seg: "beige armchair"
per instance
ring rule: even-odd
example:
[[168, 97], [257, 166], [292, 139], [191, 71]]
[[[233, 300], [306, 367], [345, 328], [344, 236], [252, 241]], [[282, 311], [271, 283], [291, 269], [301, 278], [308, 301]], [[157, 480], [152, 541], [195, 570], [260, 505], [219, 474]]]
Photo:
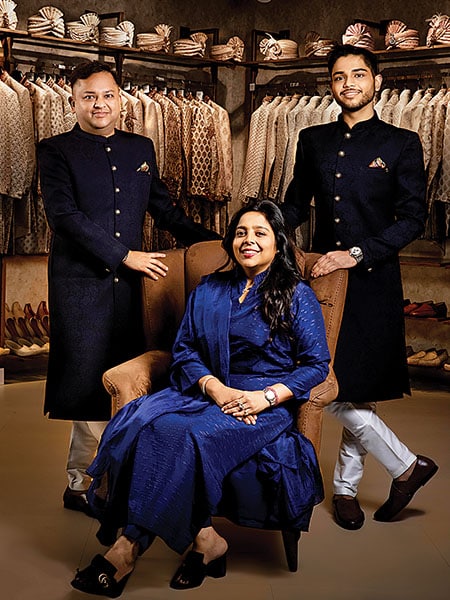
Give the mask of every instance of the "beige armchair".
[[[130, 401], [164, 385], [171, 361], [171, 347], [183, 315], [188, 294], [199, 282], [202, 276], [211, 272], [225, 263], [227, 257], [219, 241], [197, 243], [188, 249], [168, 250], [165, 262], [169, 268], [168, 276], [155, 281], [148, 278], [143, 279], [143, 309], [145, 336], [147, 347], [146, 353], [108, 370], [103, 376], [103, 382], [112, 399], [112, 414]], [[309, 281], [322, 307], [330, 353], [333, 360], [342, 317], [347, 285], [347, 270], [340, 270], [318, 279], [310, 279], [310, 269], [320, 255], [310, 253], [298, 254], [305, 277]], [[326, 380], [311, 390], [309, 401], [299, 406], [297, 422], [299, 431], [310, 439], [319, 455], [320, 449], [323, 407], [336, 398], [339, 389], [332, 368]], [[299, 531], [282, 531], [288, 566], [291, 571], [297, 571]]]

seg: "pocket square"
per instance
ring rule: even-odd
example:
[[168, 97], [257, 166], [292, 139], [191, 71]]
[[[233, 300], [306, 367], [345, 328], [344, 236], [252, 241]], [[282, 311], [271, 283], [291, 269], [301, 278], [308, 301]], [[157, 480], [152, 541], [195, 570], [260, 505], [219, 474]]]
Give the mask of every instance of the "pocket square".
[[140, 167], [135, 171], [139, 172], [142, 172], [147, 173], [150, 171], [150, 167], [146, 161], [145, 162], [140, 165]]
[[382, 159], [381, 157], [377, 157], [369, 164], [369, 168], [377, 168], [386, 169], [386, 164]]

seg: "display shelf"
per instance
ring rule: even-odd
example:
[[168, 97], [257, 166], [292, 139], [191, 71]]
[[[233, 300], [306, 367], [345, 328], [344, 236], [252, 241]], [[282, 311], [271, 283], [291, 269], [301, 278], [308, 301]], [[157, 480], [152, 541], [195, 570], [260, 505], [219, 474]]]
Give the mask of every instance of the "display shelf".
[[[386, 50], [375, 50], [373, 53], [377, 56], [379, 65], [383, 65], [387, 63], [422, 61], [429, 59], [435, 61], [441, 59], [450, 59], [450, 44], [444, 44], [430, 47], [426, 46], [422, 46], [407, 50], [398, 49]], [[261, 69], [284, 69], [327, 68], [327, 59], [319, 57], [308, 57], [304, 56], [294, 60], [287, 60], [283, 59], [273, 60], [260, 60], [244, 61], [242, 64], [247, 67]]]
[[431, 390], [441, 389], [446, 390], [450, 390], [450, 371], [446, 371], [443, 367], [422, 367], [409, 365], [408, 371], [411, 382], [411, 387], [414, 388], [422, 388], [421, 389], [430, 387]]
[[405, 329], [406, 343], [413, 348], [415, 352], [432, 348], [440, 349], [445, 348], [450, 354], [450, 319], [421, 318], [409, 317], [405, 317]]
[[[63, 58], [71, 58], [80, 53], [93, 56], [113, 58], [118, 76], [122, 80], [124, 61], [131, 60], [165, 67], [170, 66], [195, 69], [203, 69], [207, 68], [211, 70], [211, 81], [215, 86], [217, 82], [217, 68], [222, 67], [234, 67], [238, 64], [234, 61], [223, 61], [202, 57], [190, 57], [172, 53], [158, 52], [151, 52], [134, 47], [87, 43], [67, 38], [60, 38], [50, 35], [32, 35], [26, 31], [0, 28], [0, 37], [2, 41], [4, 56], [4, 67], [8, 70], [13, 60], [13, 48], [27, 51], [32, 53], [35, 58], [58, 59], [60, 63]], [[183, 32], [187, 29], [182, 27]]]
[[43, 354], [25, 357], [21, 357], [13, 354], [9, 354], [0, 356], [0, 368], [4, 368], [4, 382], [5, 384], [23, 381], [42, 380], [46, 378], [48, 362], [48, 354]]

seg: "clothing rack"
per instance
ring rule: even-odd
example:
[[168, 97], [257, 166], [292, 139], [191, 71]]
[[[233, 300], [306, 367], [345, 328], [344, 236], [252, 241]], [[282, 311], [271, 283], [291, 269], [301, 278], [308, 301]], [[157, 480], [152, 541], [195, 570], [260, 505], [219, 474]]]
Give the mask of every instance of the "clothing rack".
[[[198, 88], [207, 89], [215, 96], [216, 83], [217, 79], [209, 77], [209, 74], [202, 70], [187, 70], [182, 66], [166, 66], [163, 71], [159, 66], [150, 68], [146, 65], [136, 64], [130, 64], [122, 72], [122, 79], [123, 85], [131, 85], [133, 87], [147, 85], [161, 87], [174, 87], [178, 89], [187, 89], [187, 86], [196, 89]], [[136, 61], [139, 61], [139, 57], [136, 57]]]
[[214, 85], [210, 83], [181, 79], [174, 79], [156, 76], [154, 78], [143, 81], [136, 81], [135, 79], [125, 80], [121, 87], [125, 91], [136, 88], [140, 89], [146, 93], [152, 89], [156, 89], [160, 91], [170, 91], [172, 90], [179, 91], [186, 94], [190, 93], [194, 94], [199, 91], [203, 92], [211, 97], [213, 96], [215, 89]]
[[255, 108], [261, 104], [263, 98], [268, 95], [289, 95], [298, 94], [306, 96], [320, 95], [322, 96], [331, 93], [328, 76], [324, 74], [320, 74], [306, 71], [300, 71], [296, 73], [283, 76], [278, 76], [265, 83], [259, 84], [254, 83], [253, 95]]
[[439, 88], [444, 81], [444, 73], [448, 76], [450, 72], [442, 70], [441, 65], [433, 63], [422, 64], [419, 70], [416, 65], [399, 67], [387, 67], [381, 71], [383, 79], [383, 88], [392, 86], [397, 87], [407, 87], [411, 89], [418, 89], [422, 87], [434, 87]]
[[[68, 71], [72, 70], [73, 67], [65, 65], [64, 63], [46, 63], [45, 61], [41, 61], [19, 60], [15, 65], [15, 73], [21, 73], [22, 77], [26, 77], [30, 81], [35, 81], [38, 76], [45, 82], [50, 77], [58, 80], [62, 78], [62, 79], [66, 80]], [[13, 76], [13, 72], [10, 72], [11, 76]]]
[[164, 94], [168, 93], [172, 91], [179, 92], [186, 96], [190, 93], [194, 96], [199, 93], [209, 96], [213, 101], [215, 98], [215, 85], [211, 83], [181, 79], [172, 79], [155, 76], [155, 78], [142, 80], [130, 79], [126, 79], [121, 87], [125, 91], [129, 91], [133, 89], [138, 89], [148, 94], [151, 90], [156, 90]]

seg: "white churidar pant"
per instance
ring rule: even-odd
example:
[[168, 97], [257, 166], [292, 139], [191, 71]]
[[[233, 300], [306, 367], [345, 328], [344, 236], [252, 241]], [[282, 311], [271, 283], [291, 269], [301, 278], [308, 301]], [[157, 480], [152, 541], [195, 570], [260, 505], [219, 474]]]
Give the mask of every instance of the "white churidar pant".
[[69, 488], [74, 491], [81, 492], [85, 492], [89, 487], [91, 480], [86, 471], [92, 462], [94, 457], [101, 437], [108, 422], [104, 421], [97, 422], [73, 421], [67, 463], [67, 471], [69, 482]]
[[370, 453], [388, 472], [395, 479], [404, 473], [417, 458], [398, 438], [387, 426], [376, 413], [376, 403], [363, 403], [333, 402], [326, 407], [327, 412], [333, 415], [343, 425], [343, 429], [339, 453], [334, 472], [333, 485], [333, 494], [356, 496], [359, 483], [362, 477], [366, 455]]

